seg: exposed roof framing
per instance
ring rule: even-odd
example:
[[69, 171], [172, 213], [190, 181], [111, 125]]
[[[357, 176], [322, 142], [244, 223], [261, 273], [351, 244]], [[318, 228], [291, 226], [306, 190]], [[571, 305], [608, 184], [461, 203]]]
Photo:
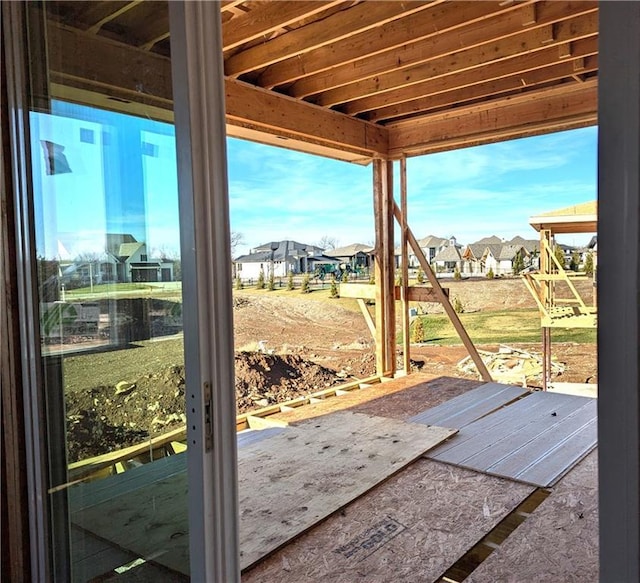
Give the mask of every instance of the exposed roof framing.
[[[594, 1], [554, 0], [526, 1], [360, 0], [295, 1], [281, 0], [231, 0], [221, 3], [223, 58], [227, 78], [228, 120], [236, 135], [351, 160], [416, 154], [589, 125], [596, 123], [598, 55], [598, 4]], [[73, 98], [72, 89], [110, 91], [117, 98], [167, 109], [171, 103], [168, 14], [165, 2], [113, 1], [96, 3], [64, 0], [51, 4], [52, 27], [78, 50], [90, 50], [83, 65], [70, 72], [62, 59], [52, 61], [55, 83], [66, 87], [65, 96]], [[152, 63], [163, 71], [161, 82], [149, 79], [141, 83]], [[104, 65], [124, 62], [128, 67]]]

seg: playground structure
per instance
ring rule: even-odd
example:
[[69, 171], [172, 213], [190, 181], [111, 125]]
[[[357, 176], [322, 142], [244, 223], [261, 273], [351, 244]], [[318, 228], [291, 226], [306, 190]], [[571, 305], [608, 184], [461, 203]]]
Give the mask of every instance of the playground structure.
[[[524, 283], [536, 302], [540, 313], [542, 334], [543, 364], [543, 386], [546, 391], [550, 379], [551, 365], [551, 328], [597, 328], [597, 304], [596, 281], [597, 251], [593, 251], [593, 274], [589, 275], [585, 272], [568, 271], [555, 254], [554, 235], [559, 234], [584, 233], [597, 232], [597, 202], [593, 201], [530, 217], [530, 225], [540, 233], [540, 259], [538, 271], [530, 271], [522, 274]], [[588, 304], [577, 290], [574, 281], [593, 277], [593, 299]]]

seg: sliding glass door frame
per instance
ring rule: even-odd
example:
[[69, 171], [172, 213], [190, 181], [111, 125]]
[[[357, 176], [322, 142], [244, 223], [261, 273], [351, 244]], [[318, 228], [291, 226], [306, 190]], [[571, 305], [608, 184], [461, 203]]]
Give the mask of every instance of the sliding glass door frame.
[[[190, 567], [192, 581], [239, 581], [239, 568], [234, 371], [230, 251], [225, 134], [224, 81], [222, 64], [220, 12], [217, 2], [170, 2], [172, 65], [177, 150], [183, 287], [185, 357], [189, 495]], [[33, 198], [31, 179], [29, 124], [31, 67], [37, 58], [46, 64], [46, 55], [30, 55], [27, 34], [29, 29], [28, 6], [20, 2], [2, 3], [2, 41], [6, 56], [7, 104], [11, 164], [16, 227], [15, 235], [22, 387], [12, 387], [23, 394], [29, 517], [30, 568], [32, 581], [64, 580], [69, 569], [68, 548], [58, 557], [52, 549], [52, 504], [47, 490], [49, 466], [45, 404], [43, 396], [44, 374], [40, 341]]]

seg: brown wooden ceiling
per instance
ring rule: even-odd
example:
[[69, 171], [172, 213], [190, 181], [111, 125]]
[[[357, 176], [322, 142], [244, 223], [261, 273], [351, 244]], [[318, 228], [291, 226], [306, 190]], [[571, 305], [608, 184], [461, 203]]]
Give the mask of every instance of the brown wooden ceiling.
[[[372, 144], [355, 147], [345, 138], [344, 150], [356, 155], [410, 155], [496, 140], [595, 124], [598, 62], [598, 3], [591, 1], [447, 1], [439, 0], [343, 1], [227, 0], [220, 3], [229, 120], [248, 132], [265, 130], [278, 135], [278, 130], [242, 110], [243, 105], [254, 107], [257, 98], [265, 109], [260, 114], [269, 118], [269, 107], [291, 108], [292, 127], [282, 127], [281, 138], [313, 142], [314, 128], [331, 120], [345, 125], [344, 133], [361, 126], [371, 136], [381, 131]], [[167, 6], [164, 2], [136, 1], [93, 2], [61, 1], [49, 5], [49, 17], [83, 39], [103, 40], [112, 48], [121, 43], [155, 58], [168, 58], [170, 49]], [[317, 147], [340, 147], [340, 138], [318, 130]], [[171, 98], [157, 90], [141, 91], [148, 100]], [[254, 98], [246, 97], [254, 89]]]

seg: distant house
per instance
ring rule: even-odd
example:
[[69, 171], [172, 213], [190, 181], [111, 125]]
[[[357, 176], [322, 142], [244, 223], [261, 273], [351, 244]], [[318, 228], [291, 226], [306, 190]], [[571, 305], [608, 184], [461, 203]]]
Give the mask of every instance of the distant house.
[[[418, 244], [429, 264], [431, 264], [438, 253], [447, 246], [449, 245], [449, 239], [430, 235], [422, 239], [418, 240]], [[414, 268], [419, 268], [419, 262], [415, 254], [411, 249], [409, 256], [409, 267]]]
[[325, 255], [329, 256], [338, 260], [342, 264], [348, 265], [352, 271], [369, 268], [372, 264], [373, 260], [372, 254], [373, 250], [372, 246], [357, 243], [350, 245], [325, 251]]
[[137, 241], [131, 234], [115, 234], [107, 233], [106, 238], [106, 249], [109, 262], [113, 265], [112, 280], [116, 282], [143, 282], [174, 281], [174, 262], [149, 258], [146, 243]]
[[236, 276], [244, 280], [251, 279], [257, 279], [261, 270], [266, 278], [273, 272], [274, 277], [286, 277], [291, 270], [294, 274], [312, 272], [319, 262], [338, 263], [338, 260], [325, 256], [322, 248], [312, 245], [289, 240], [270, 242], [252, 249], [249, 254], [238, 257], [234, 262]]
[[485, 266], [484, 256], [487, 246], [496, 245], [502, 245], [502, 241], [499, 237], [495, 236], [486, 237], [472, 243], [466, 245], [461, 254], [462, 260], [462, 266], [461, 273], [468, 275], [485, 275], [488, 270]]
[[435, 267], [436, 272], [445, 273], [452, 273], [457, 269], [461, 272], [462, 264], [462, 259], [460, 251], [462, 247], [456, 242], [456, 238], [452, 236], [447, 240], [447, 244], [434, 256], [431, 262]]

